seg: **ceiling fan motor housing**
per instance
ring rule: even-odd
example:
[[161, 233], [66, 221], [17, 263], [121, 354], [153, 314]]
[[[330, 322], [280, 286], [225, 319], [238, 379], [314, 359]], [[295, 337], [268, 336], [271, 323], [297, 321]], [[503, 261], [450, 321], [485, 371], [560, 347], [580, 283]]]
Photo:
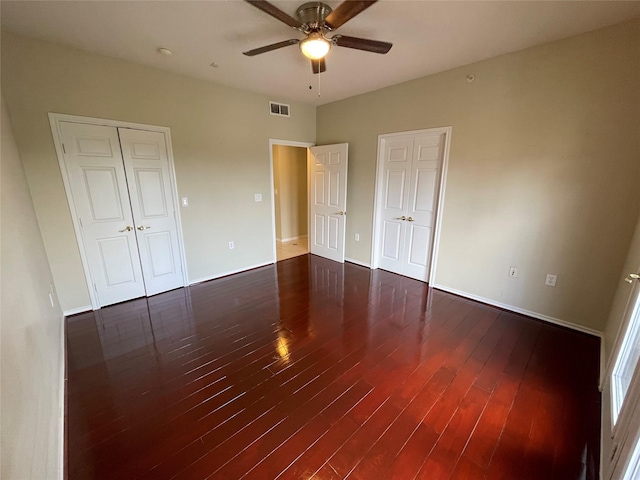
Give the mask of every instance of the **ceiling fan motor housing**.
[[308, 26], [311, 31], [318, 30], [326, 18], [333, 10], [326, 4], [319, 2], [309, 2], [302, 5], [297, 9], [296, 14], [302, 24]]

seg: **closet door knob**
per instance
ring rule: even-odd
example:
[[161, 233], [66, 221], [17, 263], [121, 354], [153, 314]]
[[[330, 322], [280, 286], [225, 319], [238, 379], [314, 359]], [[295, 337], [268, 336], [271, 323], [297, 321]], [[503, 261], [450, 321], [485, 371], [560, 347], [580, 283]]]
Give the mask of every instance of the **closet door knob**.
[[130, 226], [128, 226], [123, 229], [124, 230], [119, 230], [119, 232], [126, 232], [134, 230], [134, 228]]
[[140, 231], [147, 230], [145, 229], [149, 229], [152, 227], [144, 226], [139, 226], [136, 228]]
[[412, 222], [415, 220], [411, 217], [409, 217], [408, 216], [407, 221]]
[[406, 219], [406, 218], [404, 215], [400, 217], [395, 218], [403, 221], [407, 220]]

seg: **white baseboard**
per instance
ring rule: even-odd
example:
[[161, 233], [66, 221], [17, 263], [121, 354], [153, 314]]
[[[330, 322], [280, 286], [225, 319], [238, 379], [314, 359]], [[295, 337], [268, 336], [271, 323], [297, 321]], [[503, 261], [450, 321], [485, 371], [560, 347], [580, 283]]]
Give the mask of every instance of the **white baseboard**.
[[286, 242], [296, 240], [309, 238], [308, 237], [307, 235], [299, 235], [301, 236], [287, 237], [289, 238], [277, 239], [277, 240], [281, 242]]
[[272, 259], [271, 261], [266, 262], [229, 271], [213, 275], [192, 280], [189, 281], [189, 286], [191, 286], [208, 281], [242, 272], [265, 266], [274, 264], [275, 263]]
[[432, 287], [450, 293], [507, 310], [551, 323], [569, 328], [578, 331], [596, 336], [602, 339], [603, 337], [603, 332], [593, 329], [560, 319], [499, 302], [494, 300], [478, 296], [437, 284], [433, 284]]
[[59, 365], [60, 369], [59, 388], [59, 402], [58, 423], [59, 427], [58, 464], [58, 479], [63, 480], [65, 476], [64, 454], [65, 448], [65, 385], [66, 372], [65, 367], [65, 319], [63, 315], [61, 322], [60, 344]]
[[80, 307], [63, 311], [63, 314], [65, 317], [82, 313], [90, 311], [93, 311], [93, 307], [91, 305], [87, 305], [87, 306]]
[[352, 259], [354, 258], [349, 258], [345, 257], [345, 262], [353, 263], [354, 264], [365, 267], [371, 269], [371, 265], [368, 263], [362, 262], [358, 260]]

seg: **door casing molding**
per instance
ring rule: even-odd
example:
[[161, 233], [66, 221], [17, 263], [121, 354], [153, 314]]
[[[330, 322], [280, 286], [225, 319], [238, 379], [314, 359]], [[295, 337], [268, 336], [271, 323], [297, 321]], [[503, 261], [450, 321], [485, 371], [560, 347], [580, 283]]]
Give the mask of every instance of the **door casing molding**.
[[58, 160], [67, 199], [84, 272], [91, 303], [91, 307], [94, 311], [100, 308], [96, 293], [92, 286], [94, 282], [86, 255], [83, 239], [64, 158], [64, 153], [62, 145], [60, 122], [65, 122], [149, 131], [163, 134], [167, 148], [167, 153], [169, 164], [170, 184], [173, 192], [175, 217], [177, 226], [178, 240], [178, 247], [180, 252], [182, 265], [183, 286], [188, 286], [188, 275], [182, 228], [182, 224], [171, 139], [170, 128], [122, 121], [55, 113], [48, 113], [56, 153]]
[[443, 208], [445, 196], [445, 190], [449, 158], [452, 129], [450, 126], [383, 134], [378, 135], [378, 146], [376, 172], [376, 178], [374, 200], [374, 219], [372, 237], [371, 262], [371, 268], [375, 269], [379, 268], [379, 251], [381, 239], [380, 231], [381, 223], [380, 212], [383, 176], [382, 167], [383, 162], [382, 153], [383, 155], [382, 143], [384, 140], [391, 139], [402, 136], [423, 134], [428, 133], [443, 133], [445, 136], [443, 157], [441, 167], [440, 177], [438, 183], [438, 195], [435, 226], [433, 240], [430, 254], [431, 258], [427, 283], [433, 285], [435, 278], [441, 230]]

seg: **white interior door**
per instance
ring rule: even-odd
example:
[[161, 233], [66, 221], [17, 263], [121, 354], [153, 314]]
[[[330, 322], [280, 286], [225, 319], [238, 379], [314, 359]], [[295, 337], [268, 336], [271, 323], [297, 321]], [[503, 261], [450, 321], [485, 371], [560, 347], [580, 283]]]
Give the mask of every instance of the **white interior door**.
[[60, 122], [65, 161], [74, 203], [82, 234], [82, 239], [92, 278], [90, 288], [94, 288], [101, 306], [115, 303], [146, 295], [145, 291], [126, 179], [117, 130], [111, 127]]
[[404, 275], [421, 280], [427, 281], [429, 272], [432, 248], [433, 233], [435, 224], [437, 199], [441, 165], [444, 151], [444, 132], [435, 134], [423, 134], [415, 137], [413, 144], [413, 159], [407, 212], [405, 245], [406, 259], [404, 265]]
[[408, 136], [383, 140], [383, 150], [381, 154], [383, 159], [382, 180], [380, 195], [380, 221], [381, 245], [379, 255], [379, 267], [403, 275], [405, 261], [406, 235], [406, 222], [409, 199], [413, 154], [413, 137]]
[[389, 135], [381, 138], [379, 153], [379, 174], [377, 191], [378, 217], [377, 265], [381, 268], [423, 281], [427, 281], [430, 269], [440, 180], [446, 137], [442, 130], [403, 135]]
[[632, 480], [638, 478], [635, 472], [640, 471], [640, 284], [637, 273], [631, 273], [627, 279], [633, 285], [614, 350], [614, 362], [608, 378], [611, 400], [611, 423], [612, 427], [611, 436], [611, 450], [607, 467], [604, 478], [615, 480]]
[[147, 295], [153, 295], [183, 286], [183, 278], [173, 195], [170, 178], [168, 157], [165, 139], [163, 133], [122, 128], [118, 128], [119, 133], [132, 208], [145, 286]]
[[309, 244], [311, 253], [339, 262], [344, 262], [345, 252], [345, 241], [348, 144], [309, 147], [310, 196], [310, 233]]

